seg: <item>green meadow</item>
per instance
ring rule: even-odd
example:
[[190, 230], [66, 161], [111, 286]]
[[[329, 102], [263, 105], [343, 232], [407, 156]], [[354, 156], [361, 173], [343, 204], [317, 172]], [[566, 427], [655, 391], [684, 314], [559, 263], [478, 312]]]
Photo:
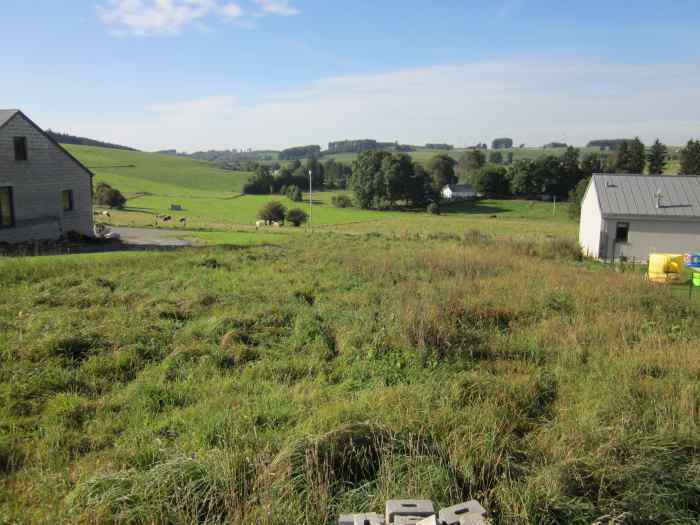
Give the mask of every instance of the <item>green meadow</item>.
[[581, 260], [567, 205], [517, 200], [488, 200], [444, 206], [439, 217], [420, 210], [379, 212], [331, 207], [332, 193], [314, 194], [313, 228], [254, 229], [256, 211], [267, 201], [280, 198], [288, 207], [307, 205], [274, 196], [240, 196], [235, 189], [247, 176], [186, 159], [79, 147], [70, 149], [103, 180], [123, 190], [130, 199], [126, 210], [113, 212], [113, 224], [148, 225], [175, 202], [184, 206], [189, 227], [166, 232], [203, 244], [176, 250], [1, 259], [0, 271], [0, 523], [333, 525], [341, 512], [380, 511], [387, 498], [429, 498], [441, 506], [475, 498], [487, 508], [494, 524], [690, 524], [700, 522], [700, 334], [698, 293], [691, 302], [686, 289], [650, 285], [639, 271]]
[[[175, 219], [169, 224], [159, 223], [162, 228], [183, 229], [178, 221], [183, 217], [187, 218], [186, 236], [208, 243], [248, 240], [253, 241], [258, 209], [271, 200], [281, 201], [288, 209], [301, 208], [308, 212], [308, 194], [304, 195], [304, 202], [293, 202], [282, 196], [241, 195], [238, 191], [251, 174], [224, 170], [210, 163], [194, 161], [186, 158], [76, 146], [70, 151], [96, 173], [96, 182], [103, 181], [121, 190], [129, 199], [124, 210], [112, 210], [111, 224], [121, 226], [153, 226], [157, 215], [169, 214]], [[495, 235], [513, 237], [555, 235], [569, 238], [575, 235], [577, 225], [568, 218], [568, 205], [518, 200], [483, 200], [478, 202], [444, 206], [442, 216], [430, 216], [424, 210], [380, 211], [333, 207], [330, 200], [338, 192], [317, 192], [312, 197], [312, 226], [317, 229], [350, 233], [386, 232], [398, 235], [421, 234], [460, 233], [473, 227]], [[300, 233], [286, 227], [284, 232], [275, 232], [276, 236]], [[171, 204], [182, 205], [182, 212], [170, 212]]]
[[0, 516], [2, 523], [48, 523], [332, 525], [342, 512], [380, 510], [385, 500], [398, 497], [430, 498], [439, 506], [476, 498], [488, 509], [495, 524], [696, 523], [700, 520], [699, 447], [700, 405], [697, 308], [667, 288], [647, 284], [638, 272], [624, 272], [579, 261], [575, 243], [555, 238], [536, 240], [495, 238], [482, 231], [401, 235], [375, 230], [366, 234], [319, 231], [310, 236], [266, 232], [260, 244], [226, 242], [220, 246], [167, 251], [5, 259], [0, 262]]

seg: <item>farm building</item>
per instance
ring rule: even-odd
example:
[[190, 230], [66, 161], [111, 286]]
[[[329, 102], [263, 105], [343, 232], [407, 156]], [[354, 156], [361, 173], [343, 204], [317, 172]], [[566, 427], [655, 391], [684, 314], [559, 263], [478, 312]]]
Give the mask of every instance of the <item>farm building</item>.
[[16, 243], [37, 240], [56, 240], [70, 231], [89, 236], [93, 235], [92, 196], [92, 173], [19, 110], [0, 110], [0, 242]]
[[447, 185], [441, 190], [441, 194], [443, 198], [449, 200], [453, 200], [475, 198], [477, 194], [473, 187], [467, 184], [463, 184], [461, 185]]
[[609, 260], [624, 257], [628, 259], [647, 260], [650, 253], [683, 253], [700, 251], [700, 176], [627, 175], [597, 174], [592, 177], [582, 201], [579, 240], [585, 255], [598, 259]]

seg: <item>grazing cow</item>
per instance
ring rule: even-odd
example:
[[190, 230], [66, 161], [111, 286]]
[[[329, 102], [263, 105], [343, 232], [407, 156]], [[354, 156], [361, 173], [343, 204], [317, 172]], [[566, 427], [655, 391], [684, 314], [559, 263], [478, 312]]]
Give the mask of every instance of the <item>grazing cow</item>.
[[185, 217], [183, 217], [179, 219], [180, 224], [184, 227], [185, 227], [187, 222], [187, 218]]
[[265, 226], [267, 225], [266, 221], [260, 220], [259, 220], [255, 222], [256, 229], [260, 229], [260, 228]]
[[172, 217], [168, 215], [164, 215], [166, 216], [162, 216], [161, 219], [164, 222], [168, 222], [172, 220]]
[[101, 214], [104, 217], [111, 219], [111, 215], [109, 211], [102, 211]]
[[282, 226], [282, 224], [280, 222], [274, 221], [272, 223], [272, 227], [277, 228], [283, 227]]

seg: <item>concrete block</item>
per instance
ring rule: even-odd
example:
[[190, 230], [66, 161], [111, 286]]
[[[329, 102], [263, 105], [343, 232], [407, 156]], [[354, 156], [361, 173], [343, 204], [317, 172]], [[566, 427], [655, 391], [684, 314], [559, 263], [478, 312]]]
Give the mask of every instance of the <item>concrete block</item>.
[[393, 521], [393, 525], [418, 525], [424, 518], [421, 516], [396, 516]]
[[364, 514], [349, 514], [341, 515], [338, 521], [338, 525], [384, 525], [384, 517], [375, 513], [366, 513]]
[[460, 517], [469, 514], [475, 514], [479, 515], [484, 519], [486, 515], [486, 511], [475, 499], [467, 502], [456, 505], [446, 508], [440, 510], [439, 515], [439, 520], [447, 525], [460, 525]]
[[487, 525], [486, 518], [482, 514], [476, 513], [466, 513], [468, 514], [461, 515], [459, 521], [459, 525]]
[[395, 521], [395, 517], [404, 516], [413, 516], [421, 519], [435, 514], [433, 503], [428, 500], [418, 500], [409, 499], [405, 500], [391, 500], [387, 501], [386, 506], [385, 519], [387, 524], [391, 524]]

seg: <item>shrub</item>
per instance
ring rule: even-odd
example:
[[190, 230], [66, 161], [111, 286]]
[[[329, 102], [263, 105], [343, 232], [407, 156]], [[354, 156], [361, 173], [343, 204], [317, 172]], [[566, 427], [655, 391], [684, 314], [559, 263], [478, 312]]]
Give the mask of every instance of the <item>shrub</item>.
[[291, 200], [295, 202], [302, 202], [303, 198], [301, 189], [297, 185], [292, 185], [285, 188], [284, 194]]
[[303, 223], [307, 222], [308, 216], [303, 210], [299, 209], [292, 209], [287, 213], [287, 218], [295, 227], [299, 227]]
[[111, 208], [120, 208], [124, 206], [127, 200], [118, 190], [103, 182], [100, 182], [95, 189], [93, 196], [94, 203], [99, 205], [108, 206]]
[[429, 214], [436, 215], [440, 215], [440, 208], [438, 204], [434, 202], [431, 202], [427, 207], [427, 211]]
[[344, 208], [352, 207], [352, 202], [351, 198], [347, 195], [334, 195], [331, 200], [333, 207]]
[[272, 201], [267, 203], [259, 210], [258, 214], [258, 218], [270, 222], [284, 222], [287, 212], [286, 207], [281, 203], [277, 201]]

